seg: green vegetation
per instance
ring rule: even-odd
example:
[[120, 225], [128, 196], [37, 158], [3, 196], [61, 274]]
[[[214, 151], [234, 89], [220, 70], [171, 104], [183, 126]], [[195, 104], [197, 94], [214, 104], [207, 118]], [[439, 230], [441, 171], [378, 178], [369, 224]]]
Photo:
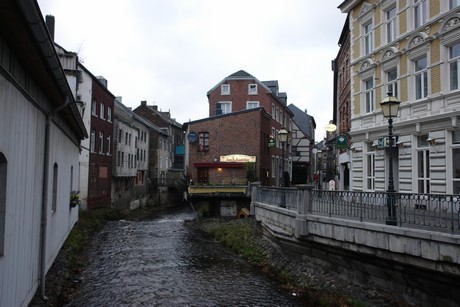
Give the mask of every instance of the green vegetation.
[[319, 289], [313, 285], [307, 284], [294, 274], [283, 269], [273, 262], [261, 242], [261, 233], [256, 224], [248, 222], [244, 219], [234, 220], [220, 220], [210, 218], [200, 220], [198, 227], [212, 235], [215, 240], [232, 249], [250, 263], [258, 267], [265, 273], [276, 280], [281, 283], [281, 286], [290, 292], [295, 293], [299, 296], [301, 301], [306, 303], [306, 306], [350, 306], [361, 307], [366, 305], [362, 302], [348, 298], [346, 295], [339, 292], [326, 289]]

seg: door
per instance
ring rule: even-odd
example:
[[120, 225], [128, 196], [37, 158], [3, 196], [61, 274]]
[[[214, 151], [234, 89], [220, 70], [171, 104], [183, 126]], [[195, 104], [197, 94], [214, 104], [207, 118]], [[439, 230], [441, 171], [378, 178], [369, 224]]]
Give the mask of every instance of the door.
[[209, 183], [209, 169], [207, 168], [198, 168], [198, 183]]

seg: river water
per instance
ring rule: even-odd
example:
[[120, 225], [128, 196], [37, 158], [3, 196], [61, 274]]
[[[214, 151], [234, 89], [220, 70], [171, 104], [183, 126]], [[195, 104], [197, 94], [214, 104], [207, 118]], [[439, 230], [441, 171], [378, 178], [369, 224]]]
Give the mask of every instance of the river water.
[[295, 296], [280, 288], [278, 284], [256, 269], [232, 252], [202, 233], [185, 225], [183, 221], [194, 218], [192, 212], [169, 212], [149, 221], [119, 221], [109, 222], [97, 236], [89, 252], [89, 265], [82, 274], [82, 285], [70, 306], [301, 306]]

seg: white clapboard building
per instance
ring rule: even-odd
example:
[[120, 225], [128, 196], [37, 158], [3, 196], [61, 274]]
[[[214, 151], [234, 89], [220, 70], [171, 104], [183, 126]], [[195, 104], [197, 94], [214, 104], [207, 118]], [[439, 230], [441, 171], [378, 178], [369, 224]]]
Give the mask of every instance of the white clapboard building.
[[78, 206], [72, 208], [70, 200], [72, 191], [78, 191], [79, 179], [79, 163], [80, 141], [88, 136], [61, 66], [38, 5], [35, 0], [0, 0], [0, 11], [0, 306], [27, 306], [38, 288], [44, 296], [44, 278], [68, 235], [78, 218]]

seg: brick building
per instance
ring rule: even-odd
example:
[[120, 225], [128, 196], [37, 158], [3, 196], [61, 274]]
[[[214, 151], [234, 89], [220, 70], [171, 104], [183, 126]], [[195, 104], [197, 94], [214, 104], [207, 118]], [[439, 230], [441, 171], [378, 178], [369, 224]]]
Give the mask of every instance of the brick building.
[[[280, 185], [281, 174], [282, 144], [278, 141], [277, 132], [285, 125], [289, 131], [292, 124], [292, 113], [286, 106], [287, 95], [279, 92], [277, 81], [270, 81], [262, 82], [246, 72], [241, 70], [224, 79], [216, 85], [207, 93], [209, 104], [209, 117], [184, 124], [184, 128], [187, 138], [185, 149], [186, 157], [187, 174], [193, 183], [228, 184], [245, 184], [249, 181], [259, 180], [265, 185]], [[289, 153], [290, 148], [288, 145], [285, 154], [285, 170], [290, 173], [291, 161]]]
[[113, 142], [112, 138], [113, 130], [113, 114], [115, 97], [107, 88], [107, 82], [104, 78], [100, 77], [98, 79], [94, 78], [92, 82], [91, 124], [90, 141], [89, 170], [88, 198], [87, 203], [89, 209], [103, 207], [111, 204], [112, 157]]

